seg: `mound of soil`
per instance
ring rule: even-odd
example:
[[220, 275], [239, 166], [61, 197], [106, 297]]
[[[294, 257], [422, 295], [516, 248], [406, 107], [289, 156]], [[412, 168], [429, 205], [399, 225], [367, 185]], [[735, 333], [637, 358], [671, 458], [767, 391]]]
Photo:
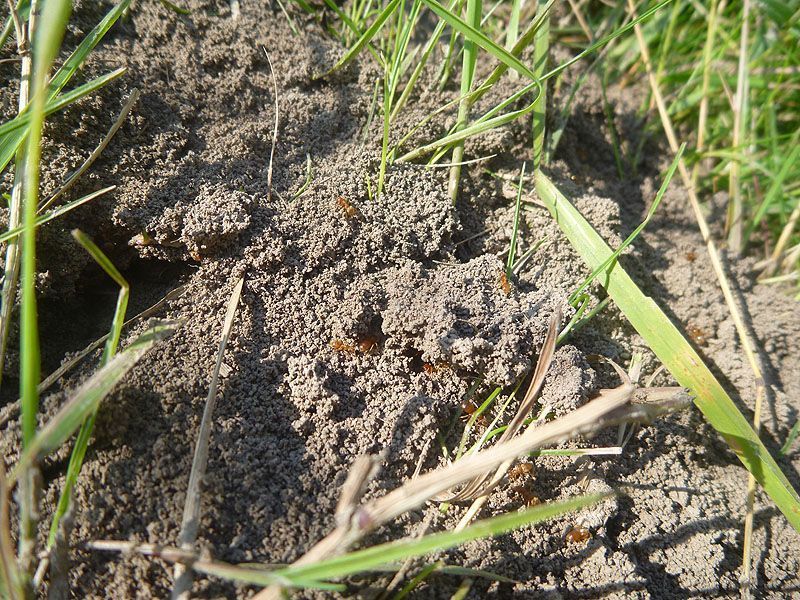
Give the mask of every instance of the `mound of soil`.
[[[454, 206], [447, 195], [447, 170], [403, 164], [389, 167], [384, 193], [375, 198], [382, 124], [371, 118], [373, 90], [380, 71], [365, 57], [328, 79], [313, 78], [342, 53], [312, 21], [294, 36], [284, 16], [261, 3], [243, 3], [235, 16], [226, 2], [190, 0], [184, 17], [155, 2], [139, 2], [94, 53], [84, 77], [126, 65], [129, 73], [113, 87], [54, 118], [47, 131], [45, 190], [52, 189], [89, 154], [134, 86], [142, 92], [136, 108], [74, 195], [115, 183], [117, 190], [42, 231], [44, 300], [81, 294], [82, 282], [100, 277], [69, 241], [68, 228], [80, 225], [129, 272], [141, 306], [183, 283], [187, 289], [158, 315], [184, 321], [177, 333], [146, 355], [102, 407], [76, 495], [70, 578], [73, 596], [85, 598], [166, 597], [172, 587], [171, 566], [156, 559], [89, 552], [84, 543], [106, 538], [168, 544], [177, 542], [192, 454], [228, 299], [239, 277], [246, 278], [215, 415], [198, 545], [218, 559], [233, 562], [290, 563], [331, 530], [340, 488], [354, 459], [363, 453], [381, 454], [382, 468], [365, 495], [377, 497], [441, 461], [438, 434], [452, 447], [459, 439], [462, 398], [475, 385], [483, 398], [498, 384], [508, 392], [535, 361], [551, 316], [559, 308], [569, 320], [568, 293], [589, 274], [527, 184], [519, 253], [541, 244], [511, 283], [501, 280], [514, 218], [514, 191], [508, 183], [529, 153], [530, 132], [519, 122], [468, 144], [468, 156], [497, 155], [486, 163], [464, 167], [461, 200]], [[620, 457], [537, 458], [525, 485], [544, 501], [624, 484], [626, 494], [595, 509], [443, 553], [445, 562], [492, 571], [518, 583], [475, 579], [469, 597], [737, 597], [746, 471], [694, 408], [639, 430]], [[753, 382], [680, 188], [674, 183], [657, 216], [622, 261], [631, 274], [685, 329], [746, 412], [752, 408]], [[616, 245], [640, 222], [664, 164], [659, 147], [649, 147], [636, 176], [617, 176], [597, 82], [589, 82], [576, 104], [549, 173], [606, 239]], [[748, 261], [731, 264], [767, 367], [770, 392], [763, 439], [775, 451], [797, 418], [800, 375], [796, 305], [775, 288], [755, 285]], [[585, 356], [599, 353], [626, 365], [634, 352], [644, 354], [644, 374], [655, 372], [659, 363], [612, 305], [558, 350], [540, 400], [560, 416], [586, 401], [598, 388], [616, 385], [612, 372], [591, 367]], [[755, 589], [764, 597], [797, 594], [800, 538], [771, 504], [759, 496], [755, 533]], [[432, 531], [454, 526], [463, 509], [430, 505], [375, 533], [369, 544], [416, 533], [424, 519]], [[400, 133], [459, 92], [452, 88], [413, 99], [396, 124]], [[612, 89], [618, 129], [631, 141], [640, 134], [630, 90]], [[45, 463], [44, 514], [50, 513], [63, 483], [67, 449]], [[197, 597], [247, 597], [253, 588], [198, 577], [193, 592]], [[101, 17], [103, 3], [78, 4], [68, 43], [75, 41]], [[506, 485], [493, 494], [481, 517], [517, 510], [525, 500]], [[49, 415], [93, 368], [90, 360], [42, 401]], [[434, 576], [413, 594], [418, 597], [450, 597], [461, 581], [456, 576]], [[16, 460], [17, 422], [8, 419], [2, 440], [7, 465]], [[376, 576], [352, 581], [352, 592], [368, 596], [389, 581]], [[800, 485], [796, 451], [780, 462], [794, 486]], [[77, 351], [84, 340], [45, 337], [42, 343]], [[418, 140], [433, 140], [450, 122], [423, 127]], [[277, 104], [279, 127], [270, 187], [270, 149]], [[589, 540], [570, 541], [565, 534], [576, 525], [589, 529]], [[591, 445], [614, 446], [616, 430], [591, 439]], [[496, 86], [486, 103], [515, 88], [511, 79]], [[276, 97], [264, 48], [268, 49], [277, 80]], [[127, 344], [147, 326], [142, 322], [128, 331]], [[14, 95], [6, 91], [3, 107], [13, 112]]]

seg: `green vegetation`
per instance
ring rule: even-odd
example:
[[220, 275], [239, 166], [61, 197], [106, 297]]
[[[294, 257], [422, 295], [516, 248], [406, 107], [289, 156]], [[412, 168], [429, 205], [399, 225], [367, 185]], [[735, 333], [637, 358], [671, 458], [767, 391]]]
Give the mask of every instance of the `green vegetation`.
[[[800, 265], [800, 183], [798, 163], [800, 156], [800, 8], [794, 3], [771, 0], [762, 3], [713, 1], [705, 5], [675, 0], [671, 8], [642, 23], [642, 31], [655, 68], [656, 83], [667, 101], [667, 108], [674, 125], [689, 143], [688, 158], [699, 195], [708, 199], [717, 191], [728, 192], [727, 244], [732, 252], [762, 256], [765, 276], [781, 275], [783, 280], [797, 279]], [[606, 63], [610, 77], [623, 84], [646, 72], [633, 37], [622, 39], [607, 55]], [[661, 121], [649, 110], [654, 102], [651, 94], [642, 99], [641, 114], [648, 117], [653, 136], [661, 136]], [[592, 30], [608, 17], [608, 10], [583, 15]], [[634, 166], [642, 146], [628, 148], [626, 159]], [[654, 3], [648, 0], [637, 6], [641, 13]], [[620, 24], [625, 15], [620, 13], [615, 23]]]
[[[342, 6], [327, 0], [323, 9], [302, 0], [281, 8], [296, 32], [292, 11], [299, 10], [325, 18], [326, 30], [346, 47], [341, 59], [318, 74], [323, 79], [367, 52], [382, 70], [375, 87], [375, 112], [380, 106], [382, 127], [379, 171], [367, 180], [371, 199], [380, 199], [392, 164], [424, 160], [431, 166], [450, 157], [449, 195], [458, 201], [467, 141], [512, 122], [522, 122], [530, 133], [530, 154], [522, 158], [504, 277], [509, 280], [537, 245], [517, 257], [527, 160], [533, 168], [536, 192], [592, 274], [568, 298], [576, 313], [559, 335], [553, 322], [543, 356], [610, 302], [614, 302], [678, 382], [693, 392], [698, 407], [794, 527], [800, 531], [800, 498], [759, 439], [759, 408], [752, 427], [701, 359], [652, 298], [646, 297], [618, 263], [619, 256], [649, 224], [677, 169], [705, 201], [720, 189], [728, 192], [725, 242], [734, 255], [752, 251], [763, 258], [764, 281], [800, 280], [800, 186], [798, 181], [800, 72], [798, 9], [774, 0], [755, 5], [714, 0], [707, 9], [687, 0], [646, 1], [634, 8], [597, 6], [585, 12], [573, 5], [576, 26], [555, 28], [554, 2], [498, 2], [485, 12], [481, 0], [453, 0], [446, 5], [433, 0], [354, 0]], [[108, 187], [44, 212], [63, 190], [43, 202], [39, 197], [43, 121], [125, 74], [121, 68], [64, 91], [94, 48], [129, 7], [129, 0], [117, 3], [52, 75], [71, 10], [70, 0], [47, 0], [32, 23], [30, 5], [20, 1], [6, 24], [3, 40], [14, 34], [21, 52], [18, 116], [0, 125], [0, 170], [14, 165], [8, 229], [0, 238], [7, 246], [0, 318], [0, 373], [3, 366], [15, 298], [20, 287], [20, 457], [10, 474], [0, 473], [0, 594], [14, 599], [33, 596], [38, 520], [37, 468], [42, 458], [64, 446], [77, 433], [58, 505], [49, 527], [48, 551], [59, 543], [59, 532], [89, 443], [98, 406], [116, 384], [154, 344], [172, 333], [177, 323], [158, 323], [118, 353], [130, 286], [98, 246], [78, 230], [75, 238], [120, 288], [116, 310], [98, 369], [43, 426], [39, 427], [40, 356], [36, 290], [36, 228], [113, 189]], [[469, 524], [470, 515], [454, 530], [348, 551], [368, 532], [456, 486], [502, 477], [516, 456], [612, 453], [617, 449], [552, 450], [539, 447], [570, 436], [565, 434], [532, 442], [526, 437], [533, 430], [530, 412], [550, 361], [540, 363], [519, 411], [504, 425], [500, 421], [522, 384], [506, 395], [496, 386], [470, 414], [450, 465], [440, 470], [453, 478], [448, 488], [410, 488], [407, 502], [397, 501], [406, 486], [374, 501], [368, 514], [354, 497], [346, 517], [372, 519], [364, 525], [340, 525], [339, 554], [314, 550], [295, 564], [279, 568], [230, 565], [197, 556], [188, 550], [128, 544], [94, 546], [100, 550], [130, 550], [161, 557], [195, 572], [268, 587], [266, 595], [284, 588], [344, 589], [336, 580], [542, 521], [602, 501], [606, 496], [591, 495], [543, 505]], [[672, 131], [672, 122], [689, 144], [672, 143], [675, 154], [645, 219], [617, 250], [611, 249], [545, 174], [564, 128], [570, 106], [590, 72], [602, 68], [603, 102], [619, 178], [634, 175], [645, 142], [633, 147], [617, 132], [604, 86], [647, 73], [652, 85], [640, 108], [653, 136]], [[397, 131], [395, 121], [421, 89], [425, 68], [435, 68], [437, 89], [454, 89], [453, 98], [407, 131]], [[565, 108], [547, 120], [547, 85], [560, 86], [566, 69], [588, 56], [595, 59], [572, 85]], [[616, 406], [628, 401], [632, 386], [613, 391], [598, 418], [568, 430], [569, 435], [633, 417]], [[204, 470], [208, 430], [194, 467], [193, 499], [184, 521], [199, 522], [199, 482]], [[437, 118], [446, 123], [446, 134], [411, 148], [412, 135]], [[516, 89], [479, 113], [475, 107], [508, 74]], [[19, 543], [16, 552], [10, 544], [9, 496], [18, 485]], [[400, 592], [401, 598], [434, 572], [457, 569], [435, 562], [423, 567]], [[573, 57], [553, 67], [550, 46], [559, 42], [576, 49]], [[470, 448], [475, 426], [495, 407], [494, 417]], [[601, 285], [609, 296], [601, 301], [589, 296], [592, 283]], [[481, 82], [476, 65], [484, 58], [494, 67]], [[223, 338], [209, 401], [213, 399], [227, 332]], [[800, 430], [795, 424], [781, 452], [789, 452]], [[295, 198], [312, 184], [312, 163], [309, 155], [305, 182]], [[363, 483], [369, 476], [354, 466], [351, 476]], [[160, 2], [183, 16], [189, 12], [167, 0]], [[492, 576], [463, 568], [463, 577]], [[191, 547], [197, 530], [184, 534]], [[235, 302], [226, 325], [230, 332]]]

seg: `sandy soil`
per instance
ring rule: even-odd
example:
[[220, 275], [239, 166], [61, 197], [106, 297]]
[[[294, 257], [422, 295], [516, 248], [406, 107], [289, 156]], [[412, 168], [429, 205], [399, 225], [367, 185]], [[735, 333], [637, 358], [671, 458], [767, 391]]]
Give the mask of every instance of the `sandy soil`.
[[[52, 320], [52, 346], [61, 352], [79, 350], [96, 332], [97, 314], [85, 310], [87, 281], [105, 318], [112, 290], [70, 241], [69, 228], [80, 225], [127, 270], [142, 308], [182, 282], [189, 290], [158, 315], [186, 321], [178, 333], [148, 354], [103, 406], [77, 493], [70, 584], [76, 598], [165, 598], [171, 588], [171, 568], [157, 560], [88, 552], [84, 542], [109, 538], [173, 544], [177, 539], [192, 453], [228, 297], [238, 277], [246, 279], [215, 418], [199, 545], [222, 561], [283, 563], [297, 558], [331, 529], [338, 491], [354, 458], [363, 453], [384, 453], [383, 467], [366, 496], [379, 496], [411, 476], [420, 461], [429, 469], [441, 459], [436, 434], [448, 431], [451, 446], [461, 432], [447, 430], [476, 376], [508, 387], [531, 367], [555, 308], [570, 316], [565, 297], [588, 273], [529, 190], [519, 252], [545, 239], [507, 293], [499, 279], [513, 222], [513, 189], [484, 169], [512, 176], [526, 157], [530, 132], [515, 124], [468, 145], [467, 156], [498, 155], [490, 161], [464, 170], [463, 194], [456, 207], [447, 198], [446, 172], [409, 165], [390, 168], [384, 196], [370, 202], [366, 179], [376, 180], [381, 124], [366, 129], [377, 70], [366, 58], [326, 81], [311, 78], [341, 52], [312, 22], [295, 38], [281, 13], [245, 1], [236, 20], [225, 2], [189, 0], [191, 15], [180, 17], [157, 2], [139, 2], [93, 57], [85, 77], [122, 65], [130, 70], [118, 84], [55, 119], [48, 129], [46, 189], [51, 189], [89, 154], [134, 86], [143, 93], [129, 120], [74, 195], [114, 183], [117, 191], [42, 231], [44, 318]], [[737, 597], [746, 473], [696, 409], [641, 429], [620, 457], [587, 459], [538, 458], [526, 485], [544, 500], [625, 484], [629, 493], [592, 511], [462, 547], [443, 556], [447, 563], [491, 570], [519, 581], [515, 584], [476, 580], [469, 597], [676, 598]], [[656, 218], [622, 263], [687, 333], [749, 415], [753, 384], [681, 189], [674, 183]], [[648, 146], [637, 178], [618, 180], [597, 87], [592, 82], [581, 91], [550, 173], [607, 240], [615, 245], [639, 223], [656, 189], [665, 158], [660, 147]], [[764, 442], [775, 451], [798, 416], [800, 323], [795, 304], [774, 288], [755, 285], [748, 260], [732, 266], [767, 368], [771, 393], [765, 417]], [[541, 398], [562, 415], [614, 380], [609, 370], [591, 368], [585, 356], [597, 352], [626, 365], [634, 352], [644, 353], [646, 375], [659, 364], [613, 306], [559, 349]], [[757, 592], [762, 598], [799, 595], [800, 538], [771, 504], [759, 496], [755, 536]], [[632, 144], [638, 134], [633, 92], [612, 89], [618, 128]], [[277, 73], [280, 123], [271, 199], [267, 197], [268, 166], [276, 100], [263, 47], [268, 48]], [[436, 506], [403, 517], [368, 540], [375, 542], [412, 534]], [[63, 480], [64, 451], [44, 464], [46, 514], [50, 512]], [[246, 597], [253, 589], [199, 578], [193, 590], [198, 597]], [[415, 99], [397, 125], [403, 132], [456, 89]], [[68, 44], [90, 29], [107, 6], [80, 2]], [[494, 494], [481, 516], [516, 510], [524, 501], [506, 485]], [[43, 400], [45, 413], [51, 412], [93, 367], [90, 361]], [[415, 593], [416, 597], [449, 597], [460, 582], [453, 576], [435, 576]], [[8, 466], [15, 459], [16, 423], [8, 421], [1, 441]], [[387, 582], [376, 577], [352, 581], [352, 592], [367, 596]], [[780, 462], [795, 486], [800, 485], [798, 451]], [[590, 540], [569, 544], [564, 533], [579, 523], [590, 528]], [[433, 530], [454, 525], [462, 509], [433, 519]], [[294, 200], [305, 178], [306, 156], [313, 162], [313, 182]], [[1, 97], [6, 113], [14, 109], [12, 86], [6, 85]], [[417, 133], [419, 140], [435, 139], [444, 123]], [[590, 440], [595, 445], [613, 445], [616, 430]], [[336, 200], [341, 196], [357, 210], [351, 217]], [[356, 347], [353, 352], [332, 349], [335, 340]], [[514, 82], [501, 82], [495, 94], [513, 89]]]

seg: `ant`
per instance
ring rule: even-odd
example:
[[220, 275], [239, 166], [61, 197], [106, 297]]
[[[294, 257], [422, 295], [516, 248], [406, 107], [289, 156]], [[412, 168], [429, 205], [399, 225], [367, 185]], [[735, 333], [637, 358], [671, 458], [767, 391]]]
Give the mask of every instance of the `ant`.
[[512, 490], [521, 496], [526, 506], [529, 507], [534, 506], [540, 504], [541, 500], [523, 485], [516, 485], [511, 487]]
[[574, 526], [566, 535], [567, 542], [574, 543], [579, 543], [583, 542], [587, 540], [592, 536], [588, 529], [582, 526]]
[[342, 196], [338, 196], [336, 200], [337, 205], [342, 209], [345, 214], [347, 218], [353, 218], [358, 215], [358, 211], [347, 199]]
[[355, 346], [344, 341], [339, 339], [334, 339], [330, 344], [334, 351], [350, 354], [355, 354], [356, 350]]
[[379, 341], [378, 341], [377, 337], [370, 335], [366, 335], [359, 338], [358, 343], [358, 348], [362, 353], [366, 354], [370, 353], [375, 350], [378, 346]]
[[506, 296], [510, 295], [511, 291], [511, 284], [505, 272], [501, 272], [499, 276], [499, 286]]
[[439, 363], [435, 364], [429, 363], [423, 363], [422, 368], [425, 373], [429, 376], [433, 377], [437, 375], [448, 368], [448, 365], [445, 363]]
[[687, 328], [687, 333], [692, 340], [697, 346], [704, 347], [708, 345], [708, 336], [706, 332], [701, 328], [690, 324]]
[[513, 481], [518, 480], [528, 475], [532, 472], [533, 468], [533, 464], [528, 462], [521, 462], [516, 465], [509, 470], [508, 475], [509, 480]]
[[[468, 400], [462, 407], [463, 412], [462, 417], [463, 420], [467, 420], [480, 408], [472, 400]], [[475, 422], [484, 428], [488, 427], [489, 422], [484, 415], [479, 415]]]

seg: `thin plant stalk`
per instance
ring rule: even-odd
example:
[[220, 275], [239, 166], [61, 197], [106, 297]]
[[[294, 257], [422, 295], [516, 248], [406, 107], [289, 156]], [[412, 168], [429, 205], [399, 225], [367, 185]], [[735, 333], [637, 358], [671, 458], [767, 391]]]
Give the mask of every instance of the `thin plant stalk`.
[[[744, 136], [744, 129], [747, 118], [749, 87], [748, 50], [750, 0], [744, 0], [738, 64], [737, 87], [734, 106], [733, 147], [746, 154], [746, 148], [740, 146]], [[729, 183], [729, 197], [728, 244], [731, 251], [737, 255], [741, 253], [743, 242], [743, 218], [742, 189], [740, 180], [741, 170], [741, 164], [739, 160], [734, 160], [730, 162]]]
[[[38, 387], [40, 375], [40, 355], [36, 291], [36, 218], [38, 199], [42, 135], [47, 88], [47, 76], [59, 49], [71, 8], [70, 0], [51, 0], [44, 5], [40, 21], [36, 19], [36, 28], [29, 20], [29, 36], [33, 44], [33, 62], [31, 80], [30, 130], [25, 151], [22, 251], [21, 264], [20, 365], [21, 423], [23, 450], [31, 444], [36, 434], [39, 402]], [[20, 484], [20, 513], [19, 562], [23, 573], [31, 575], [35, 553], [38, 513], [37, 490], [37, 470], [34, 463], [22, 473]]]
[[520, 219], [521, 200], [523, 189], [526, 164], [524, 161], [521, 169], [515, 205], [514, 227], [513, 227], [506, 267], [506, 277], [510, 278], [513, 272], [516, 256]]
[[[20, 254], [20, 240], [10, 240], [6, 249], [5, 265], [0, 312], [0, 383], [4, 370], [5, 356], [12, 314], [19, 278]], [[11, 5], [11, 12], [16, 31], [18, 53], [21, 59], [18, 111], [20, 115], [29, 103], [32, 62], [30, 50], [30, 41], [28, 33], [32, 23], [21, 24], [19, 15], [15, 6]], [[16, 154], [14, 178], [9, 206], [8, 229], [12, 230], [20, 226], [22, 215], [22, 195], [24, 183], [24, 166], [25, 148], [21, 145]]]
[[[541, 165], [543, 156], [545, 133], [547, 83], [542, 83], [537, 97], [534, 104], [532, 116], [533, 122], [533, 163], [534, 173]], [[536, 33], [534, 41], [534, 73], [540, 81], [546, 71], [549, 52], [549, 6], [541, 1], [537, 10], [537, 18], [541, 18], [542, 22]]]
[[[90, 255], [95, 261], [119, 287], [119, 291], [114, 315], [111, 326], [100, 361], [99, 368], [103, 367], [113, 358], [117, 351], [130, 295], [130, 287], [127, 281], [116, 268], [111, 261], [102, 251], [85, 233], [77, 229], [72, 231], [72, 236]], [[71, 501], [72, 491], [78, 478], [93, 430], [96, 417], [96, 410], [86, 418], [80, 429], [71, 455], [66, 474], [64, 487], [61, 493], [51, 524], [48, 540], [48, 548], [52, 548], [56, 540], [60, 522], [67, 511]]]
[[[463, 56], [460, 93], [462, 98], [459, 105], [456, 127], [456, 131], [465, 127], [468, 121], [472, 101], [469, 97], [473, 81], [475, 67], [477, 60], [478, 46], [471, 40], [465, 38]], [[453, 150], [452, 159], [453, 166], [450, 171], [450, 177], [448, 187], [448, 192], [454, 204], [457, 200], [461, 173], [461, 164], [464, 154], [464, 144], [463, 140], [456, 144]], [[477, 30], [480, 30], [481, 14], [481, 0], [467, 0], [467, 24]]]
[[[518, 37], [521, 5], [521, 0], [512, 0], [507, 32], [506, 35], [505, 48], [511, 51], [516, 43]], [[518, 78], [518, 73], [516, 76], [512, 75], [512, 78]]]
[[[213, 414], [216, 403], [219, 377], [226, 348], [232, 329], [236, 312], [244, 283], [243, 276], [235, 285], [228, 303], [214, 368], [195, 447], [183, 515], [179, 543], [182, 550], [191, 550], [195, 544], [201, 516], [201, 483], [206, 473]], [[192, 582], [192, 571], [177, 563], [174, 572], [174, 585], [171, 597], [175, 599], [188, 600]]]

